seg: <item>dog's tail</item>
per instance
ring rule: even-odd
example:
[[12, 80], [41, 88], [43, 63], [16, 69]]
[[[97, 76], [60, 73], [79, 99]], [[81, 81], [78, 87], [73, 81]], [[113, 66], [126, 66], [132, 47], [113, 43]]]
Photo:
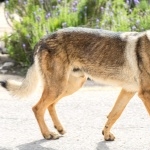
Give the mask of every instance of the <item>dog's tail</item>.
[[40, 78], [40, 71], [38, 62], [38, 58], [36, 57], [35, 56], [35, 61], [33, 65], [29, 68], [25, 78], [22, 83], [15, 81], [11, 80], [3, 81], [0, 82], [3, 87], [5, 88], [13, 95], [20, 98], [26, 97], [32, 94], [35, 90], [38, 85]]

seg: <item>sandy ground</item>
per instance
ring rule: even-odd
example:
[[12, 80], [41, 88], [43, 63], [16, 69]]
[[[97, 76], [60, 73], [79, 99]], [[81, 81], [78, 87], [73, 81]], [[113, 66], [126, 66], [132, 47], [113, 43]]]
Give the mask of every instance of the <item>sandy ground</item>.
[[[0, 150], [150, 150], [150, 120], [149, 116], [140, 99], [135, 95], [117, 122], [112, 130], [116, 137], [116, 140], [112, 142], [108, 142], [104, 141], [101, 132], [106, 121], [106, 116], [110, 111], [120, 90], [119, 88], [115, 88], [106, 86], [100, 86], [89, 81], [83, 88], [71, 96], [65, 97], [58, 103], [57, 107], [58, 113], [67, 132], [63, 137], [58, 140], [44, 140], [41, 134], [38, 126], [32, 111], [32, 106], [35, 105], [40, 97], [41, 91], [40, 89], [33, 95], [26, 100], [20, 100], [14, 97], [10, 96], [8, 92], [4, 89], [0, 87]], [[0, 36], [4, 34], [4, 32], [10, 32], [11, 30], [4, 17], [4, 5], [0, 3]], [[0, 80], [4, 80], [9, 78], [22, 81], [22, 78], [18, 76], [6, 75], [0, 75]], [[54, 130], [51, 119], [46, 111], [45, 119], [50, 129]]]
[[[104, 141], [101, 132], [106, 121], [106, 116], [110, 111], [120, 90], [118, 88], [99, 86], [92, 83], [87, 83], [82, 89], [70, 96], [64, 98], [57, 104], [57, 108], [59, 116], [67, 132], [63, 137], [57, 140], [44, 140], [41, 134], [38, 126], [32, 111], [32, 106], [35, 105], [40, 97], [41, 91], [40, 89], [34, 94], [26, 100], [20, 100], [14, 97], [10, 96], [6, 90], [0, 87], [0, 150], [150, 150], [150, 119], [148, 114], [145, 109], [143, 104], [139, 98], [135, 95], [125, 110], [122, 115], [114, 126], [112, 130], [116, 137], [115, 142], [108, 142]], [[54, 130], [53, 125], [48, 113], [46, 111], [45, 119], [47, 123], [49, 128], [53, 131]], [[21, 78], [17, 76], [4, 75], [0, 75], [0, 80], [7, 78], [14, 78], [20, 80]]]

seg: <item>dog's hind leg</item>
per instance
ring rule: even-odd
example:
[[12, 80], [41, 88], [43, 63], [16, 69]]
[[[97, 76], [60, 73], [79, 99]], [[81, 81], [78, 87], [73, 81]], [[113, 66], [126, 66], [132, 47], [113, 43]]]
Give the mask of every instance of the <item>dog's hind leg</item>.
[[50, 105], [48, 108], [49, 113], [54, 124], [54, 126], [58, 131], [59, 133], [63, 135], [64, 133], [65, 135], [65, 131], [60, 121], [59, 120], [58, 116], [56, 112], [56, 107], [55, 109], [56, 101], [55, 103]]
[[132, 92], [127, 92], [126, 90], [122, 89], [113, 108], [111, 112], [109, 113], [108, 117], [108, 121], [106, 123], [104, 128], [102, 132], [104, 136], [104, 139], [107, 141], [113, 141], [115, 138], [113, 134], [109, 132], [111, 131], [110, 130], [113, 125], [120, 116], [126, 106], [130, 100], [134, 95], [136, 93]]
[[59, 134], [58, 136], [57, 134], [50, 131], [49, 130], [44, 120], [44, 115], [46, 110], [49, 105], [51, 105], [51, 102], [52, 104], [54, 100], [53, 99], [50, 95], [49, 93], [49, 89], [46, 87], [45, 86], [41, 99], [39, 101], [32, 109], [34, 113], [40, 128], [42, 134], [45, 139], [55, 139], [59, 138]]
[[44, 115], [46, 110], [49, 106], [53, 104], [59, 99], [60, 99], [65, 92], [66, 90], [69, 76], [69, 72], [70, 72], [68, 63], [64, 63], [65, 60], [60, 56], [64, 54], [61, 54], [61, 53], [56, 57], [52, 55], [49, 51], [43, 50], [40, 54], [40, 59], [39, 59], [41, 66], [40, 65], [41, 73], [41, 77], [44, 89], [40, 100], [39, 101], [33, 108], [33, 110], [41, 131], [45, 139], [55, 139], [59, 138], [59, 135], [54, 133], [50, 131], [49, 130], [44, 120]]
[[[45, 85], [44, 90], [42, 94], [42, 96], [38, 103], [34, 106], [32, 110], [33, 110], [34, 113], [40, 128], [42, 134], [45, 139], [55, 139], [59, 138], [59, 135], [50, 131], [49, 130], [44, 120], [44, 116], [46, 109], [50, 107], [51, 105], [55, 104], [55, 102], [63, 96], [60, 95], [62, 95], [64, 91], [63, 90], [61, 91], [59, 90], [57, 91], [56, 86], [54, 89], [52, 86], [50, 90], [49, 86]], [[59, 86], [59, 88], [63, 87], [65, 90], [65, 84], [57, 83], [55, 84]], [[59, 94], [58, 92], [59, 91]]]
[[58, 100], [57, 98], [57, 101], [48, 107], [49, 112], [54, 124], [54, 126], [58, 131], [60, 134], [64, 134], [65, 132], [64, 128], [63, 127], [58, 118], [55, 108], [56, 102], [58, 102], [61, 98], [72, 94], [82, 87], [82, 86], [86, 80], [86, 78], [83, 74], [83, 76], [76, 77], [71, 74], [70, 73], [69, 79], [68, 81], [66, 90], [61, 97], [60, 96]]

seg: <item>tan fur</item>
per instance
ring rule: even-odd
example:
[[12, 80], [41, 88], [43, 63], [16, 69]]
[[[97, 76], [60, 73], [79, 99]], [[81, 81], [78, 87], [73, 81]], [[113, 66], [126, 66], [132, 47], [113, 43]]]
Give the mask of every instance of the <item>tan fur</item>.
[[96, 29], [78, 28], [66, 28], [58, 31], [40, 40], [35, 47], [34, 59], [34, 63], [29, 70], [25, 79], [21, 85], [14, 84], [8, 80], [4, 86], [15, 95], [19, 95], [21, 97], [28, 95], [33, 92], [34, 89], [37, 85], [38, 81], [41, 81], [43, 86], [43, 92], [40, 100], [33, 108], [33, 110], [41, 131], [45, 139], [55, 139], [59, 138], [59, 135], [49, 130], [44, 120], [44, 114], [47, 108], [55, 126], [60, 134], [66, 133], [57, 116], [55, 108], [56, 103], [63, 97], [71, 94], [80, 89], [88, 77], [100, 83], [106, 83], [122, 87], [122, 89], [112, 110], [108, 116], [108, 120], [105, 125], [103, 132], [105, 140], [113, 140], [115, 139], [114, 135], [109, 131], [119, 117], [130, 100], [137, 91], [139, 96], [142, 100], [150, 115], [150, 31], [140, 33], [136, 32], [131, 32], [119, 33]]

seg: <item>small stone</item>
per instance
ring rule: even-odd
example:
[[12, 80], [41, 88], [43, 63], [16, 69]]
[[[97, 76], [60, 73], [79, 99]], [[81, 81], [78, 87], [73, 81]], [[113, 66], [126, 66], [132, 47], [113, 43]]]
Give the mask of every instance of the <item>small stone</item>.
[[0, 41], [0, 49], [4, 49], [5, 47], [5, 42], [4, 41]]
[[2, 54], [8, 54], [8, 52], [6, 48], [3, 48], [2, 50]]
[[5, 74], [9, 71], [7, 70], [0, 70], [0, 72], [3, 74]]
[[5, 62], [2, 67], [2, 69], [8, 69], [13, 66], [14, 66], [14, 63], [12, 62]]
[[3, 65], [3, 67], [14, 66], [14, 63], [12, 62], [5, 62]]

